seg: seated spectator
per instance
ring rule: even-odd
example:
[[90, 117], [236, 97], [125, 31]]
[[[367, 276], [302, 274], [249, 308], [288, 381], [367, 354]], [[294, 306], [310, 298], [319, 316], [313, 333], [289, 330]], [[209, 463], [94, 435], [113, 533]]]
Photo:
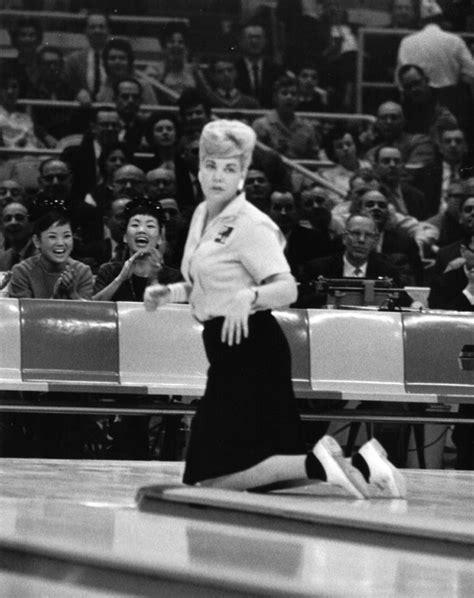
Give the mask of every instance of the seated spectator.
[[0, 145], [5, 147], [16, 148], [31, 148], [38, 147], [38, 141], [34, 132], [34, 124], [32, 119], [28, 112], [19, 107], [17, 103], [20, 96], [21, 76], [18, 72], [8, 67], [4, 67], [0, 72]]
[[165, 198], [158, 201], [159, 205], [162, 209], [164, 223], [166, 236], [166, 243], [164, 253], [164, 263], [168, 266], [180, 270], [186, 240], [188, 231], [188, 223], [180, 211], [176, 200], [172, 198]]
[[166, 24], [163, 34], [160, 37], [160, 41], [163, 52], [163, 61], [149, 66], [145, 71], [146, 75], [156, 79], [175, 93], [180, 94], [187, 88], [192, 88], [196, 86], [193, 66], [189, 61], [189, 51], [187, 35], [187, 28], [183, 23], [170, 22]]
[[[63, 52], [59, 47], [45, 46], [38, 53], [38, 77], [36, 85], [30, 90], [29, 98], [58, 101], [74, 101], [74, 96], [65, 77]], [[60, 139], [72, 133], [73, 123], [71, 110], [66, 108], [34, 106], [32, 111], [36, 135], [46, 147], [54, 148]]]
[[303, 112], [325, 112], [329, 110], [329, 96], [328, 92], [319, 86], [319, 77], [317, 68], [312, 64], [302, 65], [297, 74], [299, 96], [296, 110]]
[[265, 55], [267, 43], [267, 36], [264, 28], [261, 24], [252, 22], [244, 24], [241, 30], [239, 46], [240, 54], [236, 59], [235, 66], [237, 75], [236, 86], [243, 94], [255, 97], [261, 107], [268, 108], [272, 107], [272, 89], [275, 82], [283, 73], [282, 67], [278, 65], [269, 57]]
[[425, 194], [428, 200], [428, 216], [432, 216], [440, 212], [444, 212], [447, 204], [447, 195], [450, 184], [456, 180], [470, 178], [473, 174], [473, 170], [464, 133], [457, 125], [452, 125], [441, 128], [439, 135], [438, 151], [434, 163], [426, 168], [424, 184]]
[[[63, 208], [59, 208], [48, 211], [35, 221], [33, 240], [39, 254], [23, 260], [13, 267], [12, 276], [10, 283], [10, 296], [18, 298], [90, 299], [92, 295], [93, 281], [89, 266], [70, 258], [73, 247], [73, 236], [70, 220]], [[62, 202], [51, 202], [59, 206], [63, 206]]]
[[416, 188], [402, 179], [405, 167], [400, 149], [392, 145], [387, 145], [378, 146], [373, 155], [374, 165], [375, 170], [381, 181], [387, 188], [390, 194], [390, 201], [397, 211], [402, 214], [413, 216], [419, 220], [423, 220], [428, 217], [428, 206], [424, 195]]
[[324, 86], [334, 90], [332, 103], [335, 109], [348, 112], [354, 109], [354, 72], [356, 68], [356, 62], [358, 47], [357, 40], [348, 24], [348, 13], [340, 0], [332, 0], [323, 4], [323, 17], [329, 25], [329, 43], [324, 52], [325, 65], [324, 74]]
[[202, 201], [203, 197], [202, 189], [198, 178], [199, 164], [199, 144], [200, 134], [196, 133], [193, 135], [188, 135], [182, 138], [181, 147], [181, 156], [188, 170], [192, 186], [192, 199], [195, 206]]
[[[366, 214], [353, 213], [347, 221], [343, 239], [344, 250], [333, 255], [312, 260], [305, 265], [303, 277], [304, 283], [298, 302], [298, 307], [323, 307], [327, 301], [326, 293], [308, 289], [307, 283], [315, 280], [320, 276], [331, 279], [347, 278], [361, 278], [374, 279], [385, 277], [392, 279], [394, 288], [400, 288], [401, 284], [397, 268], [376, 251], [379, 236], [377, 226], [372, 217]], [[401, 294], [397, 304], [406, 306], [413, 303], [407, 294]]]
[[460, 232], [457, 239], [451, 243], [440, 248], [437, 254], [433, 270], [433, 280], [442, 274], [460, 265], [463, 261], [461, 254], [461, 242], [464, 237], [474, 234], [474, 188], [467, 186], [468, 182], [466, 181], [461, 196], [458, 201], [459, 222]]
[[128, 249], [126, 258], [123, 263], [111, 262], [101, 265], [94, 286], [94, 299], [106, 301], [143, 301], [143, 294], [146, 286], [152, 282], [170, 283], [181, 279], [179, 272], [169, 268], [163, 264], [163, 255], [161, 249], [164, 242], [164, 226], [161, 209], [157, 204], [138, 199], [126, 204], [122, 217], [125, 225], [125, 233], [124, 238]]
[[235, 109], [259, 109], [260, 105], [255, 97], [243, 94], [236, 86], [237, 73], [233, 60], [221, 58], [212, 62], [206, 75], [200, 71], [198, 79], [200, 88], [207, 97], [210, 104], [213, 107]]
[[65, 68], [66, 78], [70, 88], [81, 103], [89, 103], [95, 99], [97, 94], [105, 82], [106, 74], [102, 57], [102, 53], [110, 35], [110, 22], [108, 16], [103, 12], [94, 9], [86, 15], [84, 32], [87, 39], [88, 47], [74, 52], [68, 55], [65, 60]]
[[38, 65], [38, 57], [37, 52], [41, 45], [43, 40], [43, 28], [39, 19], [28, 17], [22, 17], [16, 21], [15, 26], [8, 31], [12, 46], [17, 50], [17, 58], [9, 62], [11, 67], [18, 72], [20, 87], [20, 97], [29, 97], [31, 89], [35, 87], [38, 81], [39, 72]]
[[334, 206], [334, 202], [331, 200], [330, 206], [333, 217], [344, 224], [349, 216], [350, 210], [355, 193], [356, 195], [361, 190], [365, 190], [368, 188], [375, 189], [379, 189], [381, 184], [379, 176], [374, 172], [372, 168], [361, 168], [353, 173], [349, 180], [349, 189], [347, 193], [346, 198], [343, 202]]
[[183, 91], [178, 101], [178, 106], [181, 126], [183, 137], [183, 145], [187, 142], [187, 138], [192, 138], [201, 133], [203, 128], [211, 119], [211, 107], [207, 99], [202, 93], [197, 90], [192, 88], [188, 88]]
[[418, 18], [416, 6], [416, 0], [392, 0], [390, 10], [391, 18], [390, 27], [397, 29], [415, 29], [417, 25], [417, 18]]
[[115, 105], [121, 121], [122, 127], [119, 133], [119, 140], [125, 143], [130, 154], [133, 154], [141, 149], [143, 145], [143, 138], [145, 133], [146, 119], [140, 112], [140, 108], [142, 103], [142, 86], [136, 79], [130, 78], [126, 78], [116, 83], [114, 89]]
[[[470, 231], [461, 240], [459, 244], [460, 254], [460, 258], [442, 273], [433, 279], [428, 300], [429, 307], [433, 309], [449, 309], [467, 311], [473, 311], [474, 301], [474, 295], [472, 292], [472, 281], [474, 266], [474, 237]], [[474, 218], [474, 204], [470, 206]]]
[[256, 168], [251, 164], [246, 176], [244, 186], [247, 200], [262, 211], [268, 214], [270, 210], [271, 202], [271, 197], [273, 188], [265, 172]]
[[457, 122], [456, 118], [448, 108], [439, 102], [433, 89], [431, 88], [429, 79], [422, 68], [413, 64], [405, 64], [398, 69], [397, 74], [397, 78], [401, 91], [401, 104], [405, 121], [404, 130], [408, 133], [416, 133], [429, 135], [433, 141], [436, 141], [436, 123], [443, 121], [453, 123]]
[[[103, 50], [103, 62], [106, 74], [106, 78], [95, 98], [97, 102], [112, 103], [116, 98], [117, 85], [120, 81], [138, 76], [134, 71], [134, 66], [135, 56], [131, 44], [126, 40], [117, 38], [113, 38], [108, 41]], [[144, 105], [153, 105], [157, 104], [156, 96], [151, 85], [146, 81], [140, 79], [141, 91], [141, 100]]]
[[3, 209], [4, 206], [12, 201], [22, 201], [25, 197], [25, 192], [21, 185], [15, 180], [11, 179], [6, 179], [0, 182], [0, 209]]
[[117, 143], [105, 146], [102, 150], [98, 162], [98, 169], [100, 174], [99, 183], [85, 196], [85, 202], [97, 207], [102, 216], [107, 211], [113, 198], [113, 183], [115, 172], [123, 166], [130, 163], [130, 157], [127, 153], [127, 147], [118, 141]]
[[[35, 218], [33, 241], [38, 251], [37, 255], [25, 259], [13, 267], [9, 288], [9, 296], [16, 298], [58, 299], [91, 299], [93, 287], [93, 275], [88, 266], [71, 258], [73, 246], [73, 235], [70, 221], [61, 202], [44, 202], [40, 215]], [[84, 455], [83, 448], [88, 439], [81, 424], [85, 421], [77, 416], [73, 417], [60, 415], [22, 415], [21, 420], [16, 422], [18, 432], [22, 437], [22, 455], [44, 458], [77, 458]]]
[[0, 271], [9, 271], [17, 263], [34, 255], [36, 251], [32, 238], [33, 231], [28, 208], [19, 198], [6, 204], [1, 211], [1, 225], [5, 243], [6, 249], [0, 249]]
[[377, 120], [375, 124], [375, 138], [372, 142], [372, 147], [368, 150], [366, 155], [367, 159], [373, 162], [375, 154], [380, 147], [384, 145], [390, 145], [399, 149], [404, 163], [409, 166], [416, 167], [425, 166], [432, 163], [435, 157], [435, 146], [433, 141], [427, 134], [421, 133], [412, 133], [407, 131], [402, 108], [400, 104], [391, 101], [382, 103], [379, 107], [377, 113]]
[[[472, 233], [474, 226], [470, 233], [463, 238], [460, 245], [461, 262], [455, 267], [445, 272], [433, 280], [428, 301], [430, 308], [474, 312], [474, 237]], [[474, 470], [474, 427], [471, 423], [467, 425], [455, 424], [452, 439], [457, 448], [456, 469], [469, 470]], [[462, 404], [459, 408], [459, 415], [472, 418], [474, 414], [473, 405]], [[474, 222], [474, 199], [470, 211]]]
[[439, 229], [439, 237], [437, 243], [438, 249], [446, 246], [461, 239], [465, 235], [466, 231], [463, 225], [463, 214], [461, 210], [465, 200], [469, 198], [473, 189], [474, 179], [471, 178], [465, 181], [460, 180], [452, 182], [448, 188], [446, 202], [447, 202], [446, 209], [443, 213], [439, 213], [429, 219], [429, 222]]
[[145, 194], [146, 186], [146, 180], [145, 173], [137, 167], [131, 164], [125, 164], [115, 171], [112, 182], [113, 195], [115, 198], [122, 197], [129, 197], [132, 199], [140, 198]]
[[355, 196], [351, 207], [351, 212], [356, 213], [369, 214], [377, 224], [378, 238], [375, 250], [380, 253], [397, 268], [400, 282], [404, 286], [421, 286], [423, 282], [423, 266], [421, 260], [419, 246], [405, 231], [392, 227], [390, 221], [389, 204], [386, 191], [383, 187], [378, 190], [368, 190], [364, 193]]
[[164, 167], [160, 167], [146, 173], [146, 192], [148, 197], [157, 205], [158, 205], [159, 200], [167, 198], [176, 198], [177, 190], [177, 183], [176, 176], [173, 170], [168, 169]]
[[[324, 144], [324, 148], [328, 158], [337, 165], [330, 168], [320, 169], [319, 174], [346, 195], [349, 188], [349, 180], [356, 170], [363, 168], [370, 168], [370, 164], [368, 161], [359, 159], [356, 143], [350, 127], [344, 124], [340, 124], [332, 129], [325, 138]], [[340, 197], [333, 193], [333, 199], [334, 203], [339, 203], [342, 201]]]
[[[124, 240], [126, 245], [126, 254], [123, 262], [110, 262], [102, 265], [97, 275], [94, 286], [94, 299], [101, 301], [126, 301], [143, 302], [144, 289], [150, 284], [158, 282], [168, 284], [182, 280], [180, 272], [164, 265], [162, 248], [165, 240], [164, 224], [160, 207], [141, 198], [127, 204], [123, 213], [123, 222], [125, 226]], [[112, 440], [108, 455], [117, 458], [149, 459], [149, 443], [148, 430], [150, 417], [121, 416], [118, 422], [116, 417], [111, 430]]]
[[48, 204], [48, 201], [59, 202], [65, 205], [70, 217], [75, 237], [74, 250], [74, 256], [84, 261], [89, 261], [90, 265], [94, 266], [96, 246], [101, 241], [103, 233], [102, 217], [97, 208], [85, 202], [83, 197], [77, 195], [73, 187], [73, 177], [71, 169], [67, 163], [57, 158], [50, 158], [41, 162], [39, 172], [39, 191], [35, 198], [35, 207], [39, 207], [44, 203]]
[[115, 199], [113, 197], [105, 213], [104, 218], [104, 230], [103, 257], [101, 260], [101, 264], [111, 261], [123, 263], [125, 260], [125, 247], [124, 242], [125, 226], [123, 216], [126, 205], [133, 200], [128, 197], [119, 197]]
[[298, 91], [296, 78], [285, 75], [276, 81], [273, 88], [273, 109], [266, 115], [255, 120], [252, 125], [260, 141], [288, 158], [297, 159], [317, 159], [319, 155], [319, 145], [312, 124], [296, 116], [295, 111], [298, 100]]
[[83, 134], [80, 144], [67, 147], [62, 153], [62, 159], [69, 164], [74, 176], [74, 191], [79, 197], [83, 197], [93, 189], [100, 181], [100, 171], [98, 162], [105, 148], [117, 144], [122, 125], [117, 109], [107, 108], [99, 108], [93, 111], [93, 116], [87, 131]]
[[180, 132], [180, 128], [173, 113], [153, 113], [146, 122], [145, 137], [149, 148], [154, 154], [153, 158], [137, 162], [138, 165], [142, 165], [144, 171], [149, 171], [160, 167], [173, 171], [176, 181], [176, 189], [172, 196], [176, 198], [182, 210], [187, 211], [195, 206], [193, 187], [190, 172], [185, 160], [178, 150]]

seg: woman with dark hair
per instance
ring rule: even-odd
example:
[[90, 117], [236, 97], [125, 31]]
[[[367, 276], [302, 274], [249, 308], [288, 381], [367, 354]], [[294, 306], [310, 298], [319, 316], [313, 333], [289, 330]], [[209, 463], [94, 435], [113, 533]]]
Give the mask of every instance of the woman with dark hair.
[[154, 154], [153, 158], [141, 161], [139, 165], [146, 172], [159, 168], [165, 168], [174, 172], [176, 180], [176, 196], [172, 198], [177, 201], [181, 211], [186, 213], [195, 207], [194, 192], [188, 166], [178, 150], [178, 144], [180, 137], [180, 130], [178, 121], [173, 113], [167, 112], [152, 113], [146, 123], [145, 132], [145, 137], [150, 149]]
[[239, 121], [219, 120], [206, 124], [201, 135], [199, 177], [205, 198], [193, 215], [182, 264], [185, 281], [168, 285], [154, 284], [145, 290], [145, 306], [150, 312], [169, 302], [190, 302], [193, 317], [203, 324], [203, 343], [210, 364], [205, 392], [194, 415], [183, 483], [243, 490], [296, 478], [323, 480], [346, 489], [353, 497], [366, 498], [371, 494], [366, 479], [386, 488], [392, 498], [405, 495], [404, 477], [386, 460], [383, 450], [374, 439], [362, 447], [351, 463], [344, 459], [342, 450], [333, 438], [324, 435], [307, 455], [292, 386], [291, 357], [287, 339], [270, 310], [293, 304], [297, 294], [296, 284], [283, 252], [285, 238], [277, 225], [265, 214], [246, 200], [243, 187], [256, 139], [253, 129]]
[[61, 203], [52, 201], [46, 204], [43, 208], [44, 212], [35, 219], [33, 241], [37, 249], [38, 254], [24, 260], [13, 267], [9, 293], [11, 297], [22, 298], [65, 299], [90, 299], [92, 295], [93, 283], [92, 273], [89, 266], [71, 258], [71, 253], [73, 249], [73, 236], [70, 219]]
[[142, 301], [145, 288], [152, 283], [160, 282], [165, 285], [182, 279], [178, 270], [165, 266], [163, 262], [163, 255], [165, 239], [164, 218], [161, 208], [151, 201], [143, 199], [129, 202], [125, 208], [123, 215], [124, 233], [124, 241], [128, 249], [124, 263], [110, 262], [102, 265], [98, 272], [94, 287], [94, 300], [111, 301]]
[[[33, 208], [34, 230], [33, 241], [39, 253], [13, 266], [9, 287], [9, 296], [16, 298], [86, 300], [91, 299], [93, 287], [93, 277], [89, 266], [70, 258], [73, 247], [73, 236], [70, 219], [61, 201], [42, 199], [42, 205]], [[78, 416], [22, 414], [10, 421], [11, 445], [12, 456], [47, 458], [76, 458], [85, 456], [84, 451], [94, 425], [94, 420], [90, 417]], [[41, 347], [37, 350], [47, 350], [47, 347]]]
[[146, 70], [146, 74], [151, 77], [156, 79], [177, 94], [181, 94], [185, 89], [195, 87], [196, 83], [193, 66], [189, 61], [189, 51], [187, 35], [187, 27], [182, 24], [170, 22], [166, 26], [163, 33], [160, 37], [161, 45], [163, 49], [164, 59], [161, 63], [155, 64], [151, 66]]
[[[349, 182], [354, 172], [361, 168], [371, 168], [371, 163], [358, 157], [357, 136], [348, 125], [342, 123], [337, 125], [325, 136], [324, 143], [324, 147], [327, 157], [336, 164], [334, 167], [327, 168], [320, 171], [321, 176], [345, 193], [349, 192]], [[341, 199], [334, 195], [334, 199], [335, 203], [340, 203]]]
[[131, 157], [127, 147], [124, 143], [118, 142], [104, 147], [97, 161], [100, 177], [100, 181], [89, 194], [85, 195], [85, 202], [96, 207], [102, 216], [105, 214], [113, 198], [113, 190], [112, 186], [114, 173], [123, 165], [131, 163]]
[[[123, 213], [124, 240], [127, 252], [123, 262], [112, 261], [102, 265], [96, 277], [93, 300], [102, 301], [143, 301], [144, 290], [149, 284], [156, 283], [165, 284], [174, 283], [182, 279], [180, 272], [163, 264], [163, 254], [165, 241], [164, 216], [160, 207], [146, 199], [132, 200], [127, 204]], [[112, 440], [106, 454], [113, 458], [140, 459], [150, 458], [149, 426], [150, 417], [130, 417], [114, 418], [108, 429]], [[160, 457], [165, 458], [163, 452], [170, 441], [176, 436], [180, 418], [172, 416], [163, 420], [166, 439], [161, 448]]]
[[18, 71], [20, 75], [21, 91], [21, 97], [30, 97], [30, 91], [36, 86], [39, 77], [38, 58], [37, 51], [41, 45], [43, 40], [43, 28], [39, 19], [28, 17], [18, 19], [9, 32], [10, 39], [12, 45], [18, 52], [17, 57], [10, 62]]
[[107, 77], [105, 82], [99, 91], [96, 96], [96, 102], [104, 102], [109, 103], [115, 100], [114, 88], [117, 83], [123, 79], [127, 79], [131, 77], [135, 77], [139, 79], [142, 89], [142, 103], [148, 105], [153, 105], [157, 104], [157, 99], [152, 87], [148, 82], [140, 78], [139, 74], [134, 69], [135, 54], [130, 43], [126, 40], [118, 38], [114, 38], [108, 41], [103, 51], [103, 62]]

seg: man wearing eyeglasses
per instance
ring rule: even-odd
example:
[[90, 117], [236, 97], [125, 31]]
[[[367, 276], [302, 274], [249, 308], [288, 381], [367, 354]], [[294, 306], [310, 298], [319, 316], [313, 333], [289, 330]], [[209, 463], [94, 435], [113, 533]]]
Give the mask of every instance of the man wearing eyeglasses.
[[1, 225], [7, 248], [0, 251], [0, 271], [4, 272], [11, 270], [12, 266], [24, 259], [32, 256], [35, 252], [35, 248], [32, 240], [32, 225], [30, 221], [28, 210], [20, 198], [10, 202], [3, 207], [1, 214]]
[[[428, 299], [429, 308], [468, 311], [474, 311], [474, 233], [470, 232], [464, 236], [460, 243], [460, 259], [452, 263], [451, 267], [433, 281]], [[474, 197], [473, 202], [467, 206], [470, 216], [474, 221]]]
[[437, 255], [435, 264], [433, 270], [433, 279], [436, 279], [444, 273], [458, 266], [462, 263], [463, 259], [461, 255], [461, 240], [467, 235], [474, 234], [474, 179], [469, 179], [463, 183], [462, 193], [458, 193], [457, 214], [459, 226], [456, 232], [457, 239], [446, 245], [441, 247]]
[[[429, 308], [445, 309], [468, 312], [474, 312], [474, 197], [472, 203], [468, 204], [468, 215], [473, 226], [471, 232], [465, 235], [461, 241], [460, 247], [461, 259], [459, 265], [446, 271], [439, 277], [433, 281], [428, 300]], [[474, 470], [474, 426], [470, 424], [456, 424], [452, 437], [453, 441], [457, 448], [456, 469], [469, 470]], [[462, 404], [459, 408], [459, 415], [474, 417], [474, 404]]]
[[[298, 301], [298, 307], [323, 307], [328, 299], [325, 293], [315, 292], [309, 293], [304, 289], [305, 283], [316, 280], [320, 276], [331, 279], [348, 278], [355, 278], [376, 279], [382, 277], [393, 279], [394, 288], [399, 288], [401, 285], [397, 268], [376, 251], [379, 235], [377, 225], [372, 216], [358, 212], [349, 216], [342, 239], [344, 251], [325, 257], [309, 261], [304, 267], [303, 282], [301, 296]], [[400, 305], [407, 306], [411, 304], [412, 300], [407, 294], [402, 294], [399, 300]]]

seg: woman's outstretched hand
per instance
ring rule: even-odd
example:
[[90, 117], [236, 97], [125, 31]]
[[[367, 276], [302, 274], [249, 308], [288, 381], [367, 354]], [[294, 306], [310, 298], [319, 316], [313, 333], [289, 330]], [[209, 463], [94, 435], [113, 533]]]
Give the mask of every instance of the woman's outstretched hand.
[[120, 273], [117, 278], [121, 284], [131, 278], [134, 271], [134, 265], [137, 260], [143, 257], [144, 254], [141, 250], [131, 255], [131, 257], [124, 262], [122, 269]]
[[242, 289], [235, 294], [228, 308], [227, 314], [225, 317], [221, 333], [221, 342], [226, 343], [230, 346], [240, 344], [241, 340], [248, 337], [249, 331], [248, 320], [255, 294], [252, 289]]
[[166, 285], [158, 284], [154, 284], [149, 286], [145, 289], [144, 296], [144, 306], [147, 311], [155, 311], [159, 307], [166, 304], [168, 302], [170, 295], [170, 288]]

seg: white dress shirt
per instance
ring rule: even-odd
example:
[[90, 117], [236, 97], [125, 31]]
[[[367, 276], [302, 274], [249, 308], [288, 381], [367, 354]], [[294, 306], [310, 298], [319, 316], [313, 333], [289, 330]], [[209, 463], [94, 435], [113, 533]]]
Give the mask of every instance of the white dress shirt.
[[430, 85], [435, 88], [455, 86], [464, 78], [474, 78], [474, 60], [465, 42], [458, 35], [444, 31], [437, 24], [429, 24], [420, 31], [403, 38], [399, 48], [398, 61], [399, 65], [410, 64], [416, 64], [424, 70], [430, 81]]

